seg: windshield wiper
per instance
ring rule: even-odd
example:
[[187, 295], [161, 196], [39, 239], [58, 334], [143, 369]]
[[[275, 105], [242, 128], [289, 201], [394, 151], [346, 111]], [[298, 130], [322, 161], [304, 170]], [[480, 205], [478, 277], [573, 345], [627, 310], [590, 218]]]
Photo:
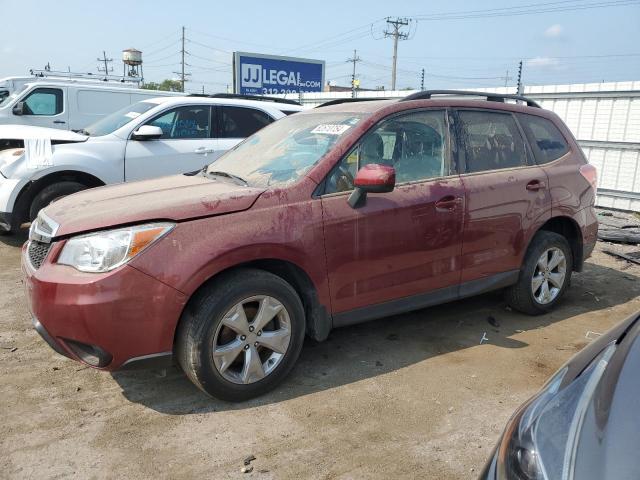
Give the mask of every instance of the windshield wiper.
[[249, 183], [246, 180], [241, 177], [227, 172], [219, 171], [205, 171], [206, 175], [211, 176], [220, 176], [232, 179], [233, 180], [241, 182], [245, 186], [249, 187]]

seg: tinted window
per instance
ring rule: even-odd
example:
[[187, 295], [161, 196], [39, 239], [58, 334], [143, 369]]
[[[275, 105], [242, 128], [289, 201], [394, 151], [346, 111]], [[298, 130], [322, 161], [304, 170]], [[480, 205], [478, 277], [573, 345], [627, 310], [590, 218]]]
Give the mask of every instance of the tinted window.
[[173, 109], [148, 122], [147, 125], [156, 126], [160, 127], [163, 131], [162, 139], [183, 139], [206, 138], [210, 138], [210, 108], [206, 106], [193, 105], [195, 106], [184, 106]]
[[220, 131], [220, 138], [243, 138], [248, 137], [273, 121], [271, 117], [262, 111], [250, 108], [238, 107], [229, 107], [221, 106]]
[[526, 165], [525, 145], [513, 116], [509, 114], [483, 111], [459, 111], [459, 116], [462, 125], [460, 129], [461, 139], [464, 147], [467, 173], [515, 167]]
[[353, 190], [353, 178], [360, 167], [371, 163], [388, 165], [395, 168], [397, 183], [425, 180], [449, 174], [445, 158], [445, 134], [446, 128], [444, 111], [429, 111], [400, 116], [384, 121], [374, 130], [366, 134], [347, 156], [336, 166], [328, 177], [326, 193]]
[[23, 111], [25, 115], [35, 115], [50, 116], [62, 113], [63, 109], [63, 93], [61, 89], [49, 88], [36, 88], [24, 100], [24, 104]]
[[518, 117], [528, 137], [535, 155], [537, 163], [542, 164], [558, 159], [569, 151], [569, 147], [565, 139], [559, 130], [551, 121], [544, 118], [532, 115], [520, 114]]

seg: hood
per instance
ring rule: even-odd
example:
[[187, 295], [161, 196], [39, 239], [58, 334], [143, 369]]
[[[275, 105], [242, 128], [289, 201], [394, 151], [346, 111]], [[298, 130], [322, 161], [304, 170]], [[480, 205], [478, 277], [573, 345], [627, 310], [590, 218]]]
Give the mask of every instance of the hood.
[[89, 137], [71, 131], [44, 127], [24, 125], [0, 125], [0, 140], [15, 139], [19, 140], [35, 138], [42, 138], [49, 139], [53, 142], [85, 142]]
[[616, 479], [640, 479], [640, 465], [636, 459], [637, 446], [640, 441], [640, 416], [637, 412], [637, 403], [640, 396], [640, 382], [638, 382], [638, 372], [640, 368], [640, 322], [636, 322], [620, 343], [610, 360], [589, 404], [581, 429], [574, 478], [590, 480], [609, 478]]
[[254, 188], [237, 185], [225, 180], [214, 180], [201, 176], [176, 175], [149, 180], [95, 188], [65, 197], [48, 206], [44, 211], [47, 216], [59, 224], [56, 237], [85, 231], [106, 229], [120, 225], [156, 220], [172, 220], [178, 222], [186, 220], [241, 211], [250, 208], [264, 189]]

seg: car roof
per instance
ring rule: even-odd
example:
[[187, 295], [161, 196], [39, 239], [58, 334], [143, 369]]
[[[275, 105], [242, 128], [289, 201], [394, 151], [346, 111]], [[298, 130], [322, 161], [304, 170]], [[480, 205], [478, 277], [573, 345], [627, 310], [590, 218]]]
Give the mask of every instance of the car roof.
[[152, 102], [158, 104], [178, 104], [182, 105], [187, 104], [212, 105], [226, 105], [251, 107], [265, 110], [294, 111], [300, 111], [304, 108], [300, 105], [267, 101], [252, 100], [229, 98], [213, 98], [198, 96], [175, 96], [171, 97], [157, 97], [141, 100], [145, 102]]

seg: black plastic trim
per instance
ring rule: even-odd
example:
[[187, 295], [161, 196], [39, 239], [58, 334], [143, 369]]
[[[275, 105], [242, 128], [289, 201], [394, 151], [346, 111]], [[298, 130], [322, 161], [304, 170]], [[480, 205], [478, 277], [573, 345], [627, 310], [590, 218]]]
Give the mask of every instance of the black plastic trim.
[[337, 328], [406, 312], [440, 304], [466, 297], [475, 295], [506, 287], [517, 282], [520, 270], [514, 270], [493, 275], [489, 277], [468, 282], [458, 285], [446, 287], [429, 292], [356, 309], [345, 312], [333, 314], [333, 327]]
[[35, 330], [52, 349], [59, 354], [69, 358], [73, 358], [55, 339], [51, 336], [40, 322], [34, 317], [32, 319], [32, 323]]
[[260, 101], [264, 101], [301, 106], [301, 104], [294, 100], [275, 97], [262, 96], [254, 95], [234, 94], [228, 93], [219, 93], [215, 94], [189, 94], [188, 97], [214, 98], [235, 99], [239, 99]]
[[530, 98], [520, 95], [494, 93], [473, 91], [451, 90], [427, 90], [414, 93], [403, 98], [399, 101], [406, 101], [431, 99], [433, 95], [448, 95], [463, 96], [484, 97], [488, 101], [504, 103], [505, 99], [515, 100], [524, 102], [530, 107], [541, 108], [539, 104]]

